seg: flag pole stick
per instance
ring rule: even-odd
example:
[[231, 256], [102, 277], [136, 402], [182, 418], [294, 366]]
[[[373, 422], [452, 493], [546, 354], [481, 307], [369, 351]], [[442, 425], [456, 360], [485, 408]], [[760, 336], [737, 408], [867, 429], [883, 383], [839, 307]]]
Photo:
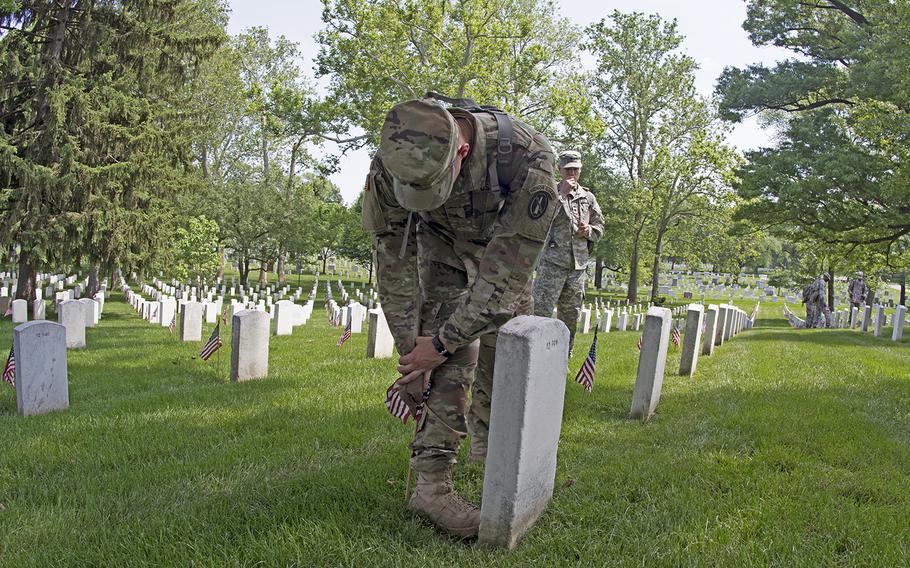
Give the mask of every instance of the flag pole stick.
[[[411, 459], [409, 455], [408, 460], [408, 464], [406, 477], [405, 500], [406, 501], [408, 500], [410, 492], [410, 485], [412, 473], [412, 468]], [[419, 422], [415, 419], [414, 430], [414, 434], [412, 438], [412, 442], [417, 435]]]

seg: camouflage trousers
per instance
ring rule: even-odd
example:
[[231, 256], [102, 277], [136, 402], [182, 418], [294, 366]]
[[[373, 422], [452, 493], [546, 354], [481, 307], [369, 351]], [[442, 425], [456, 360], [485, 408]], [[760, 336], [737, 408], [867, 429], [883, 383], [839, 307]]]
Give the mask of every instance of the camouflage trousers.
[[830, 326], [826, 316], [826, 306], [822, 303], [818, 304], [810, 302], [806, 304], [806, 328], [825, 328]]
[[544, 317], [553, 317], [553, 308], [557, 309], [557, 318], [566, 325], [570, 332], [569, 351], [573, 348], [579, 313], [584, 298], [586, 271], [562, 267], [542, 260], [538, 267], [533, 286], [533, 295], [534, 315]]
[[[450, 358], [432, 372], [430, 393], [425, 404], [425, 411], [410, 447], [412, 467], [417, 471], [432, 472], [448, 469], [456, 462], [460, 445], [469, 431], [471, 436], [486, 440], [489, 430], [497, 333], [488, 333], [468, 345], [458, 349]], [[452, 246], [439, 237], [427, 232], [418, 235], [419, 254], [418, 267], [421, 286], [421, 335], [435, 335], [468, 294], [474, 271], [479, 262], [479, 255], [472, 255], [462, 250], [456, 253]], [[530, 312], [530, 289], [515, 308], [514, 315]]]

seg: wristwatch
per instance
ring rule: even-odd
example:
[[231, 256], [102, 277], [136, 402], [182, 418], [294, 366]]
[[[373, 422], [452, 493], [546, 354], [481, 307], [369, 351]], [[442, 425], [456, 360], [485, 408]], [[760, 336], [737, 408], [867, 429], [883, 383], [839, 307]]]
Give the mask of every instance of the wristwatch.
[[450, 358], [453, 354], [447, 350], [440, 339], [438, 335], [432, 337], [432, 343], [438, 354], [446, 358]]

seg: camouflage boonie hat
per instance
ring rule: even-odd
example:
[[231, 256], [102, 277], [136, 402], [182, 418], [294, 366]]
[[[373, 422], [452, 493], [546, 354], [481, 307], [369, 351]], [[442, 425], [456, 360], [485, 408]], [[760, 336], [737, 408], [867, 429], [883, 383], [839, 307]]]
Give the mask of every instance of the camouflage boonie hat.
[[560, 168], [582, 168], [581, 156], [580, 152], [572, 150], [560, 152], [559, 156]]
[[393, 192], [400, 205], [409, 211], [428, 211], [440, 207], [448, 198], [454, 182], [453, 168], [458, 146], [458, 130], [453, 116], [438, 102], [427, 99], [413, 99], [396, 105], [389, 112], [381, 129], [379, 153], [383, 164], [393, 179]]

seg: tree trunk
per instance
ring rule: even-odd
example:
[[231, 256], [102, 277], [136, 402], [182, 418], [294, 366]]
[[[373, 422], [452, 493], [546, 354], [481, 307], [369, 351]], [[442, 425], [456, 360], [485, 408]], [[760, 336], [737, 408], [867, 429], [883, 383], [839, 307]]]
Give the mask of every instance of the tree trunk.
[[634, 303], [637, 299], [637, 295], [639, 274], [639, 244], [640, 232], [633, 237], [632, 248], [629, 264], [629, 275], [627, 295], [627, 300]]
[[266, 125], [266, 119], [263, 114], [261, 128], [262, 129], [261, 136], [261, 148], [263, 164], [263, 179], [268, 180], [270, 166], [269, 162], [268, 143], [266, 134], [267, 130]]
[[224, 247], [222, 243], [219, 243], [218, 248], [219, 261], [219, 265], [216, 276], [218, 280], [223, 282], [224, 280], [226, 268], [226, 257]]
[[662, 240], [665, 232], [661, 230], [658, 232], [655, 244], [655, 255], [652, 268], [652, 281], [651, 286], [650, 301], [656, 303], [658, 298], [659, 290], [660, 260], [662, 249]]
[[265, 262], [260, 262], [260, 269], [258, 281], [258, 285], [261, 287], [266, 286], [268, 282], [267, 276], [270, 269], [269, 263]]
[[287, 280], [285, 254], [280, 252], [277, 262], [277, 273], [279, 284], [282, 286], [286, 285]]
[[322, 258], [322, 274], [326, 274], [327, 255], [323, 255]]
[[249, 267], [249, 259], [246, 255], [242, 255], [238, 263], [239, 275], [240, 283], [244, 288], [248, 287]]
[[36, 270], [29, 253], [25, 252], [24, 249], [20, 253], [18, 263], [18, 281], [15, 299], [23, 299], [29, 302], [33, 301], [35, 297], [34, 293], [36, 286]]
[[99, 267], [97, 263], [91, 261], [89, 269], [89, 276], [87, 290], [85, 297], [93, 298], [100, 288], [99, 281]]
[[828, 273], [830, 277], [827, 285], [828, 291], [827, 290], [828, 300], [827, 304], [830, 309], [834, 309], [834, 270], [833, 265], [829, 265]]
[[603, 272], [604, 268], [603, 261], [599, 258], [595, 258], [595, 279], [594, 284], [596, 289], [602, 289]]
[[900, 276], [900, 305], [907, 305], [906, 290], [906, 284], [907, 276], [906, 272], [902, 272]]
[[369, 265], [368, 286], [372, 286], [373, 271], [374, 267], [373, 261], [373, 257], [371, 256], [369, 263]]

